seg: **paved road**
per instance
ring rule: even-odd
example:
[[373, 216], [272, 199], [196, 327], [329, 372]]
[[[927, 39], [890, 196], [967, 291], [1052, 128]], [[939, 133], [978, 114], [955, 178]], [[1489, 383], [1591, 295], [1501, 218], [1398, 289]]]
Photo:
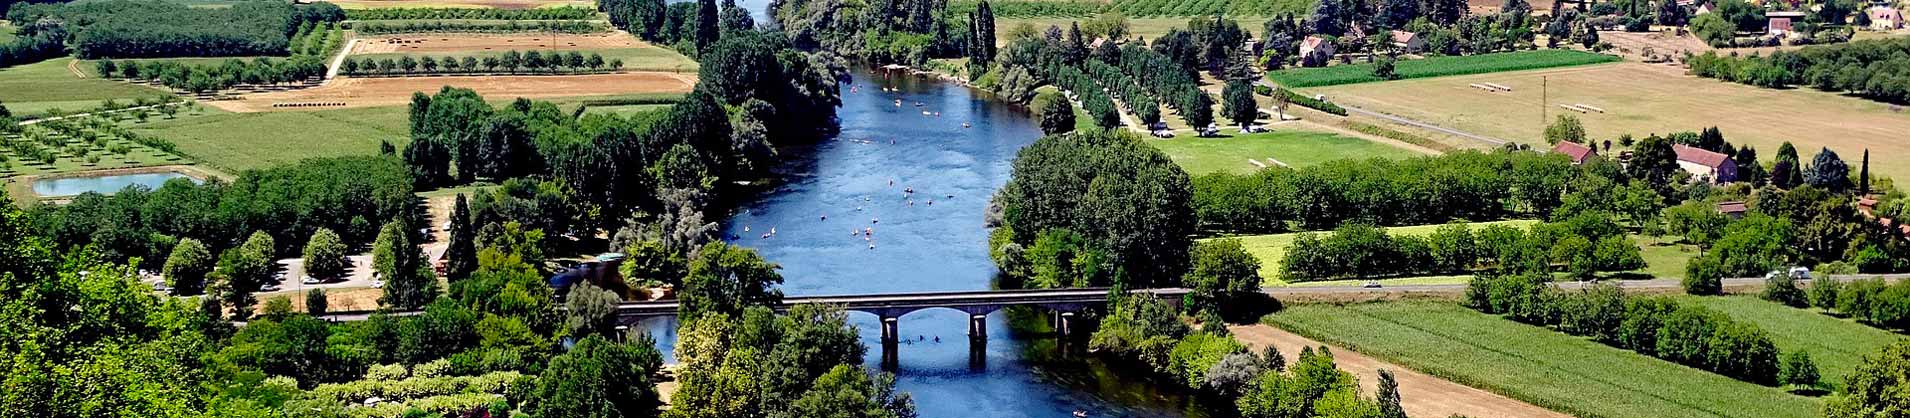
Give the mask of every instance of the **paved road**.
[[[1266, 287], [1261, 290], [1276, 297], [1294, 295], [1327, 295], [1344, 294], [1348, 295], [1389, 293], [1394, 294], [1442, 294], [1463, 293], [1468, 285], [1462, 284], [1449, 284], [1447, 285], [1406, 285], [1377, 288], [1363, 288], [1348, 286], [1328, 286], [1306, 287], [1302, 286], [1282, 287]], [[1683, 288], [1680, 279], [1660, 278], [1647, 280], [1626, 280], [1606, 281], [1625, 289], [1648, 290], [1674, 290]], [[1827, 277], [1834, 280], [1847, 281], [1877, 277], [1892, 281], [1910, 279], [1910, 274], [1889, 274], [1863, 275], [1836, 275]], [[1728, 287], [1753, 286], [1763, 284], [1764, 278], [1732, 278], [1723, 280], [1723, 286]], [[1591, 282], [1573, 281], [1555, 283], [1561, 289], [1580, 289], [1586, 287]], [[1808, 279], [1799, 283], [1810, 283]]]

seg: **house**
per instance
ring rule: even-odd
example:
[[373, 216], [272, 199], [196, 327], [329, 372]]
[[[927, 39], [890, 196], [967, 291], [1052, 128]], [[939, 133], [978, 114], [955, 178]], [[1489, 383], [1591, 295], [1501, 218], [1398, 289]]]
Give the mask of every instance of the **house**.
[[1709, 3], [1698, 6], [1693, 16], [1695, 16], [1707, 14], [1712, 12], [1712, 9]]
[[1417, 53], [1425, 48], [1426, 43], [1424, 39], [1416, 33], [1407, 31], [1391, 30], [1392, 45], [1400, 51], [1406, 53]]
[[1737, 167], [1734, 161], [1724, 154], [1679, 144], [1673, 146], [1677, 163], [1682, 170], [1691, 174], [1696, 178], [1719, 184], [1736, 181]]
[[1088, 45], [1089, 49], [1097, 49], [1108, 42], [1109, 42], [1109, 39], [1105, 37], [1097, 37]]
[[1886, 31], [1900, 29], [1904, 27], [1903, 17], [1900, 11], [1894, 8], [1888, 7], [1873, 7], [1866, 11], [1870, 21], [1870, 29], [1882, 31]]
[[1596, 151], [1582, 144], [1568, 141], [1561, 141], [1553, 146], [1552, 152], [1564, 155], [1571, 159], [1574, 165], [1582, 164], [1591, 156], [1596, 155]]
[[1742, 218], [1747, 211], [1746, 203], [1741, 201], [1724, 201], [1716, 204], [1716, 210], [1720, 213], [1728, 216], [1734, 219]]
[[1792, 23], [1805, 17], [1807, 13], [1800, 11], [1788, 11], [1780, 12], [1774, 11], [1765, 13], [1768, 19], [1767, 30], [1767, 35], [1789, 37], [1798, 36], [1794, 32]]
[[[1316, 36], [1309, 36], [1302, 41], [1299, 50], [1301, 60], [1304, 66], [1322, 66], [1336, 54], [1336, 48], [1333, 42], [1327, 38], [1315, 35]], [[1308, 65], [1308, 63], [1318, 63], [1314, 65]]]
[[1874, 211], [1879, 201], [1876, 199], [1865, 195], [1864, 197], [1860, 198], [1857, 203], [1859, 212], [1866, 216], [1873, 216]]

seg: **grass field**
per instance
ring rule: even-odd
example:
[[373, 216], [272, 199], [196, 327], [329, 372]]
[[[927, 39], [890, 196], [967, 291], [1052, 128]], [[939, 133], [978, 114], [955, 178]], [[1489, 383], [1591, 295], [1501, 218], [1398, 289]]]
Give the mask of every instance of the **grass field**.
[[[115, 59], [115, 63], [133, 62], [156, 62], [161, 61], [178, 63], [195, 67], [214, 67], [220, 65], [229, 60], [235, 59], [248, 62], [261, 57], [255, 56], [243, 56], [241, 57], [194, 57], [158, 58]], [[77, 67], [89, 77], [99, 77], [97, 69], [97, 60], [81, 60]], [[281, 62], [291, 57], [277, 56], [275, 57], [262, 57]]]
[[[1549, 49], [1460, 56], [1444, 56], [1398, 61], [1395, 68], [1398, 79], [1412, 79], [1574, 66], [1618, 61], [1619, 57], [1572, 50]], [[1290, 88], [1316, 87], [1386, 81], [1374, 74], [1374, 64], [1362, 63], [1313, 68], [1295, 68], [1271, 72], [1268, 76], [1274, 82]]]
[[636, 105], [592, 106], [585, 110], [585, 114], [614, 114], [626, 116], [633, 114], [642, 113], [671, 107], [671, 105], [663, 104], [639, 104]]
[[200, 116], [149, 122], [135, 128], [136, 132], [158, 136], [173, 141], [180, 151], [205, 164], [229, 172], [268, 167], [314, 157], [372, 154], [378, 152], [380, 140], [388, 140], [401, 148], [408, 140], [408, 113], [404, 107], [369, 107], [329, 110], [243, 113], [218, 112]]
[[1170, 139], [1147, 139], [1146, 142], [1165, 152], [1192, 175], [1216, 172], [1251, 173], [1261, 168], [1246, 161], [1251, 158], [1273, 166], [1267, 159], [1273, 159], [1294, 167], [1309, 166], [1336, 159], [1381, 157], [1386, 158], [1404, 158], [1423, 155], [1415, 151], [1363, 139], [1324, 132], [1277, 129], [1271, 132], [1250, 134], [1233, 134], [1226, 128], [1222, 128], [1222, 135], [1232, 135], [1215, 138], [1200, 138], [1188, 134]]
[[[1280, 286], [1288, 284], [1279, 278], [1279, 263], [1283, 259], [1285, 250], [1300, 233], [1285, 233], [1281, 234], [1253, 235], [1233, 237], [1241, 240], [1247, 251], [1261, 262], [1260, 274], [1265, 281], [1264, 286]], [[1429, 235], [1442, 225], [1419, 225], [1385, 228], [1389, 235], [1398, 236], [1408, 235], [1423, 236]], [[1492, 225], [1499, 224], [1523, 228], [1539, 222], [1535, 220], [1509, 220], [1505, 221], [1482, 222], [1469, 224], [1475, 230]]]
[[1821, 416], [1818, 399], [1789, 394], [1779, 389], [1748, 383], [1604, 345], [1589, 340], [1472, 311], [1450, 302], [1392, 302], [1337, 306], [1320, 304], [1294, 305], [1264, 319], [1279, 328], [1424, 372], [1573, 415], [1615, 418], [1715, 418], [1738, 417], [1800, 418]]
[[[1604, 140], [1628, 133], [1637, 137], [1718, 126], [1731, 143], [1754, 146], [1768, 162], [1782, 141], [1791, 141], [1806, 159], [1825, 146], [1837, 151], [1848, 161], [1855, 161], [1868, 148], [1875, 157], [1871, 163], [1873, 172], [1896, 178], [1910, 178], [1910, 158], [1892, 157], [1910, 155], [1910, 141], [1903, 141], [1903, 132], [1910, 132], [1910, 117], [1888, 104], [1809, 89], [1767, 89], [1686, 76], [1677, 68], [1636, 63], [1614, 64], [1302, 89], [1307, 94], [1323, 94], [1336, 103], [1391, 114], [1457, 130], [1544, 146], [1540, 136], [1549, 119], [1565, 111], [1559, 104], [1587, 104], [1605, 109], [1607, 113], [1573, 114], [1582, 120], [1591, 139]], [[1485, 81], [1515, 88], [1509, 92], [1490, 93], [1467, 86]], [[1541, 85], [1549, 85], [1549, 104], [1542, 106]]]
[[[640, 48], [618, 48], [577, 50], [587, 56], [592, 53], [601, 54], [606, 62], [617, 59], [623, 60], [625, 70], [634, 71], [654, 71], [695, 72], [699, 66], [696, 62], [671, 50], [657, 47], [642, 47]], [[390, 53], [356, 54], [350, 56], [354, 59], [382, 59], [389, 58], [395, 60], [407, 55], [417, 58], [428, 56], [439, 58], [450, 56], [461, 58], [467, 56], [480, 58], [503, 55], [506, 51], [501, 50], [445, 53]], [[526, 52], [533, 49], [526, 49], [520, 52]]]
[[1636, 235], [1632, 235], [1631, 240], [1640, 247], [1640, 254], [1648, 266], [1641, 271], [1654, 277], [1667, 278], [1682, 278], [1686, 273], [1686, 266], [1690, 260], [1699, 255], [1697, 247], [1691, 245], [1674, 243], [1680, 238], [1674, 237], [1652, 238]]
[[76, 77], [67, 67], [73, 58], [60, 58], [36, 63], [4, 68], [0, 68], [0, 99], [14, 114], [34, 114], [55, 108], [71, 111], [91, 108], [108, 99], [124, 101], [144, 97], [159, 97], [167, 93], [154, 88], [115, 81]]
[[15, 31], [17, 28], [9, 23], [0, 22], [0, 44], [10, 43], [17, 38]]
[[1862, 361], [1863, 356], [1875, 353], [1878, 349], [1904, 337], [1894, 333], [1848, 320], [1825, 315], [1814, 309], [1798, 309], [1748, 296], [1709, 297], [1679, 296], [1681, 302], [1699, 304], [1722, 312], [1738, 320], [1754, 323], [1769, 333], [1773, 341], [1782, 352], [1788, 353], [1798, 350], [1807, 351], [1819, 369], [1824, 383], [1834, 390], [1844, 388], [1844, 375], [1854, 370]]

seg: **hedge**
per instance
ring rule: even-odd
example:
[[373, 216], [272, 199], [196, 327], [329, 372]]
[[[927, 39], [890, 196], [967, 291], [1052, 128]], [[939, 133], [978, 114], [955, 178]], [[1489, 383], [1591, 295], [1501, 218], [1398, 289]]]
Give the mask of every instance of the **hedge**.
[[1347, 116], [1348, 112], [1342, 107], [1327, 101], [1315, 99], [1283, 88], [1277, 89], [1262, 85], [1256, 85], [1254, 88], [1256, 93], [1265, 96], [1273, 96], [1276, 92], [1285, 95], [1290, 103], [1340, 116]]

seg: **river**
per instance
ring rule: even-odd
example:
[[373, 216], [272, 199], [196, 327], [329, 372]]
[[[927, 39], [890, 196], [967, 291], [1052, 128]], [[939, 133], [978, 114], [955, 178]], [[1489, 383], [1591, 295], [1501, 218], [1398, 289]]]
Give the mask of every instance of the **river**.
[[[753, 248], [781, 267], [786, 294], [801, 295], [978, 290], [991, 289], [997, 270], [987, 256], [983, 217], [990, 195], [1008, 180], [1014, 154], [1041, 134], [1027, 112], [958, 85], [926, 77], [882, 74], [859, 69], [839, 111], [842, 134], [813, 146], [781, 150], [786, 160], [777, 172], [785, 182], [738, 207], [723, 231], [734, 243]], [[1012, 315], [1005, 311], [989, 315], [988, 342], [974, 358], [966, 335], [967, 315], [954, 310], [932, 309], [907, 314], [899, 320], [900, 334], [916, 341], [899, 345], [894, 371], [900, 389], [911, 393], [923, 418], [1017, 417], [1068, 417], [1078, 409], [1097, 417], [1205, 417], [1230, 405], [1207, 405], [1143, 380], [1139, 372], [1119, 371], [1077, 350], [1058, 349], [1054, 338], [1009, 325]], [[869, 314], [851, 313], [850, 320], [861, 332], [870, 368], [883, 368], [877, 319]], [[673, 342], [672, 322], [651, 325], [665, 346]]]

